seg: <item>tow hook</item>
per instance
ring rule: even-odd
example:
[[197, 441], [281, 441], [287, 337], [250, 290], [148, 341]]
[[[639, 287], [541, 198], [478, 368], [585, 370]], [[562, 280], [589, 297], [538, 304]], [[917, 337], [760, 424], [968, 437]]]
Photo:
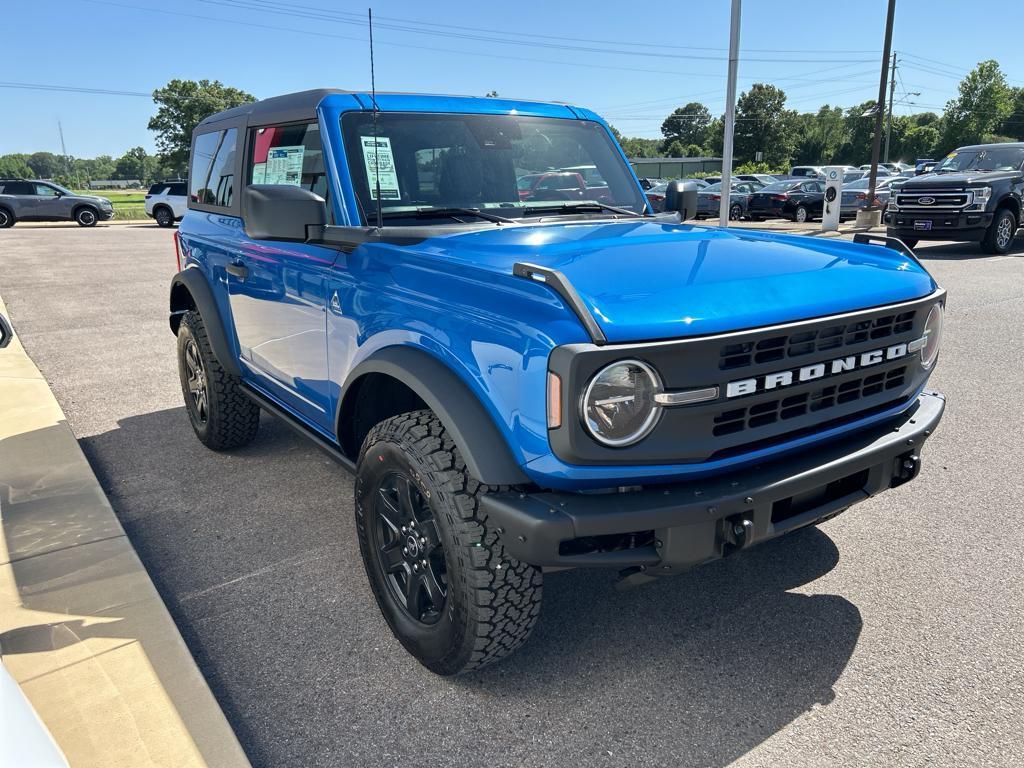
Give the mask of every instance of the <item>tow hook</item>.
[[919, 455], [913, 452], [908, 452], [896, 457], [894, 464], [893, 475], [891, 481], [891, 487], [895, 488], [914, 479], [919, 473], [921, 469], [921, 460]]
[[718, 537], [722, 545], [722, 552], [723, 556], [729, 555], [745, 547], [753, 540], [753, 521], [742, 515], [733, 515], [719, 521]]

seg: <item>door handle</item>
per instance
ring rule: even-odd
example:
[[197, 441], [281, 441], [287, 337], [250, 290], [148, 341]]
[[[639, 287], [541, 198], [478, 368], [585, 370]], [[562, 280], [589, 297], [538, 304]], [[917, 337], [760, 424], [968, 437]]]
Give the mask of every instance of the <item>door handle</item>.
[[237, 277], [243, 281], [247, 279], [249, 272], [248, 268], [244, 264], [231, 262], [227, 265], [226, 270], [229, 274]]

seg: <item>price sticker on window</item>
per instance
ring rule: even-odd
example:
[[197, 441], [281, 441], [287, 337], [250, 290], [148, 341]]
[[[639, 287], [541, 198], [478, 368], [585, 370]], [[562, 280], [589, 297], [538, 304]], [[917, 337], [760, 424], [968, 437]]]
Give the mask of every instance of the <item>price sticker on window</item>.
[[398, 178], [389, 137], [371, 137], [361, 136], [361, 141], [365, 167], [370, 190], [371, 199], [376, 200], [379, 187], [381, 200], [400, 200], [401, 196]]

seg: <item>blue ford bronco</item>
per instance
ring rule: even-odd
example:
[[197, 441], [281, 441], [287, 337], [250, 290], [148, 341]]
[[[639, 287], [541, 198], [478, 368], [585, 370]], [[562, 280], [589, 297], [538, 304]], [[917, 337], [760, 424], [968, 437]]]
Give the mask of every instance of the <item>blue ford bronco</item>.
[[175, 237], [179, 267], [170, 288], [170, 314], [187, 412], [198, 439], [213, 450], [235, 449], [255, 439], [262, 410], [275, 414], [355, 474], [355, 522], [369, 585], [392, 632], [411, 654], [437, 674], [456, 674], [494, 662], [523, 645], [539, 615], [544, 571], [580, 567], [613, 568], [625, 587], [667, 576], [825, 519], [917, 476], [922, 445], [940, 421], [945, 399], [925, 387], [938, 355], [945, 293], [902, 242], [881, 237], [852, 243], [683, 223], [695, 210], [694, 190], [680, 181], [669, 186], [665, 213], [655, 214], [608, 127], [594, 112], [574, 106], [498, 99], [314, 90], [260, 101], [206, 118], [193, 133], [188, 210]]

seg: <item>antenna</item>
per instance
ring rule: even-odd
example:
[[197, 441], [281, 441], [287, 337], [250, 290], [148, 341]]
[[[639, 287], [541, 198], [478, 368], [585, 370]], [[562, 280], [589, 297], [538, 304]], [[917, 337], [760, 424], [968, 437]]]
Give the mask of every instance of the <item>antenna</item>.
[[373, 104], [373, 128], [376, 195], [376, 223], [378, 228], [382, 228], [381, 188], [380, 183], [377, 116], [379, 111], [376, 99], [374, 63], [372, 17], [372, 8], [368, 8], [369, 43], [370, 49], [371, 87], [371, 96]]

